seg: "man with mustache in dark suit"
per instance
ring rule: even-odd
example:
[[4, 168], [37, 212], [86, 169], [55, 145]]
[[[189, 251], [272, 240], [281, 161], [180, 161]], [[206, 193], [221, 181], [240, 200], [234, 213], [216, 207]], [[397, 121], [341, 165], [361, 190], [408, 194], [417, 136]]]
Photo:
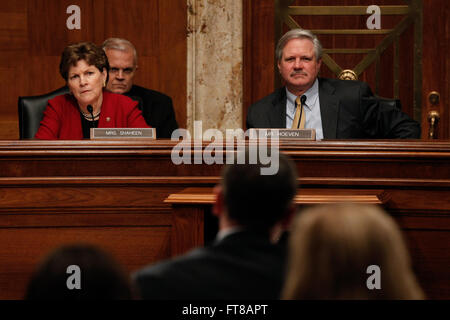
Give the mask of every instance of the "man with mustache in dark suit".
[[316, 130], [316, 139], [387, 139], [398, 138], [415, 139], [420, 138], [420, 125], [400, 110], [393, 103], [386, 103], [374, 96], [366, 83], [358, 81], [318, 78], [318, 74], [321, 66], [322, 47], [317, 37], [308, 30], [300, 29], [289, 30], [279, 41], [276, 50], [276, 56], [278, 63], [278, 69], [285, 83], [285, 87], [281, 88], [250, 106], [247, 116], [247, 128], [311, 128]]

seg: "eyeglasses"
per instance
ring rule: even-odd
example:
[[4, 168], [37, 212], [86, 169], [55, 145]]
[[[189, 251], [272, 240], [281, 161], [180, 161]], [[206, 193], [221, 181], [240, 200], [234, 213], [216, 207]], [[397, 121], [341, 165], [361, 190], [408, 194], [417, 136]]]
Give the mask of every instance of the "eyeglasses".
[[122, 69], [122, 73], [126, 75], [130, 75], [136, 70], [133, 68], [110, 68], [109, 72], [113, 74], [118, 74]]

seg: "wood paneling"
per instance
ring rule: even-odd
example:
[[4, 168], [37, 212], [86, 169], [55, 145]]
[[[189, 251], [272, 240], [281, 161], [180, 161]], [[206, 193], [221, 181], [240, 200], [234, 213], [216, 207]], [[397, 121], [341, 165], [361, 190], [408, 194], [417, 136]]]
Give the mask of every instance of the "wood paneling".
[[[182, 127], [186, 127], [186, 29], [187, 21], [186, 2], [174, 0], [157, 0], [153, 1], [141, 0], [120, 1], [116, 0], [17, 0], [8, 2], [0, 7], [0, 94], [3, 98], [0, 102], [0, 139], [19, 139], [18, 128], [17, 100], [19, 96], [36, 95], [46, 93], [64, 85], [64, 81], [59, 74], [60, 55], [65, 46], [74, 42], [91, 41], [100, 44], [108, 37], [125, 37], [135, 44], [139, 57], [139, 69], [135, 78], [135, 83], [164, 93], [172, 97], [178, 123]], [[81, 10], [81, 30], [67, 30], [66, 21], [69, 16], [66, 12], [68, 5], [78, 5]]]
[[[383, 190], [352, 190], [328, 189], [322, 190], [320, 194], [316, 191], [318, 190], [301, 188], [301, 189], [294, 198], [294, 203], [298, 205], [308, 205], [320, 203], [352, 202], [356, 203], [375, 204], [385, 204], [391, 196]], [[187, 188], [178, 193], [172, 194], [167, 197], [164, 202], [169, 203], [173, 206], [182, 205], [188, 207], [192, 205], [213, 205], [216, 198], [212, 188]]]
[[[449, 1], [443, 0], [434, 0], [430, 1], [423, 1], [424, 11], [424, 19], [423, 24], [424, 28], [423, 49], [423, 77], [422, 116], [423, 136], [428, 135], [428, 122], [427, 117], [429, 111], [439, 111], [441, 119], [438, 124], [437, 138], [442, 139], [450, 139], [450, 61], [449, 57], [450, 45], [450, 5]], [[428, 99], [428, 94], [432, 91], [436, 91], [440, 93], [440, 103], [436, 106], [432, 106]]]
[[244, 0], [243, 7], [243, 37], [244, 41], [243, 66], [244, 95], [243, 99], [244, 107], [243, 127], [245, 126], [246, 112], [249, 106], [274, 90], [274, 53], [275, 47], [274, 40], [275, 36], [274, 31], [274, 1], [270, 0], [258, 1]]
[[172, 209], [173, 222], [174, 228], [178, 231], [172, 233], [172, 250], [171, 255], [175, 256], [184, 254], [190, 250], [204, 243], [204, 212], [203, 208], [196, 206], [192, 206], [188, 207], [184, 206], [181, 208], [175, 205]]
[[[148, 264], [181, 253], [214, 238], [213, 225], [209, 209], [214, 196], [204, 193], [219, 182], [222, 165], [192, 164], [173, 165], [170, 155], [176, 143], [168, 140], [145, 141], [0, 141], [0, 261], [0, 298], [22, 298], [26, 282], [37, 261], [52, 248], [68, 242], [91, 242], [111, 251], [130, 272]], [[407, 239], [415, 271], [429, 299], [448, 299], [450, 295], [450, 148], [450, 142], [396, 141], [355, 141], [303, 142], [281, 141], [280, 148], [294, 160], [299, 174], [299, 190], [296, 200], [300, 205], [346, 199], [365, 202], [379, 203], [397, 220]], [[194, 201], [186, 200], [186, 192], [193, 194]], [[201, 190], [200, 197], [191, 190]], [[202, 146], [202, 151], [209, 145], [206, 141]]]
[[[58, 1], [48, 0], [40, 0], [36, 1], [28, 1], [28, 10], [27, 19], [23, 23], [27, 23], [28, 29], [27, 39], [29, 44], [28, 47], [30, 56], [44, 57], [49, 56], [57, 56], [59, 57], [65, 46], [69, 44], [84, 41], [93, 41], [93, 17], [95, 14], [92, 10], [92, 0], [79, 0], [75, 1], [67, 0]], [[66, 21], [70, 15], [65, 12], [70, 5], [76, 5], [80, 7], [81, 11], [81, 29], [68, 30], [66, 26]]]

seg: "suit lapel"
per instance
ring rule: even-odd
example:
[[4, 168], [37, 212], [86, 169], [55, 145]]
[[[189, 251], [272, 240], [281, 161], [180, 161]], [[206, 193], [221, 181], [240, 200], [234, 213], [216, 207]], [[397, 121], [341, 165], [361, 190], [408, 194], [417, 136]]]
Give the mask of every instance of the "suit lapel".
[[325, 79], [319, 78], [319, 95], [320, 109], [322, 124], [324, 139], [336, 139], [339, 105], [339, 100], [334, 94], [335, 88]]
[[285, 86], [279, 89], [272, 102], [273, 106], [270, 110], [269, 116], [271, 128], [286, 128], [286, 105], [287, 99], [286, 95]]

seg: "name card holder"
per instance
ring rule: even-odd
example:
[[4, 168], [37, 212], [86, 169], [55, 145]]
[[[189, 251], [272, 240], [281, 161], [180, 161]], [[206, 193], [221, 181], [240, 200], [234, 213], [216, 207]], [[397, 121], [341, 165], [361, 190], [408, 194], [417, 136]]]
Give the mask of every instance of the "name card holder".
[[90, 128], [90, 140], [99, 139], [128, 139], [126, 140], [133, 139], [156, 139], [156, 128]]
[[308, 128], [306, 129], [275, 129], [268, 128], [264, 129], [249, 129], [249, 139], [264, 139], [273, 138], [277, 137], [279, 139], [302, 140], [316, 140], [316, 134], [315, 129]]

